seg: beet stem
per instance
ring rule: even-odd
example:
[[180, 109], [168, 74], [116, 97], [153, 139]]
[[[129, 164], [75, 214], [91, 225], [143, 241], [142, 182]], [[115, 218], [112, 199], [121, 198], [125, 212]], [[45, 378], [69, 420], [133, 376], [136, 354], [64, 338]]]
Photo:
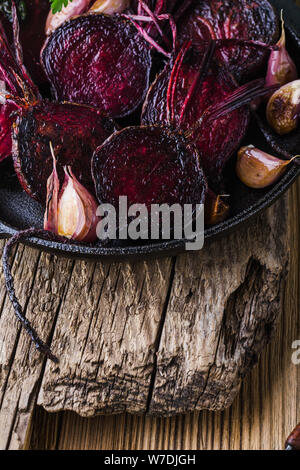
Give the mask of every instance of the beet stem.
[[179, 120], [179, 124], [181, 124], [186, 110], [192, 98], [197, 87], [201, 85], [205, 78], [208, 72], [215, 51], [216, 45], [215, 41], [210, 41], [208, 45], [204, 55], [201, 62], [200, 67], [194, 78], [192, 85], [191, 85], [185, 100], [182, 107]]
[[171, 57], [171, 53], [169, 53], [164, 49], [148, 34], [146, 30], [142, 27], [133, 19], [131, 15], [122, 15], [126, 18], [129, 19], [134, 26], [135, 26], [138, 31], [150, 45], [151, 46], [164, 55], [169, 58]]
[[272, 87], [268, 87], [258, 88], [251, 90], [243, 95], [239, 96], [232, 100], [224, 103], [220, 106], [217, 105], [214, 109], [208, 110], [208, 120], [217, 119], [222, 116], [243, 106], [250, 103], [253, 99], [265, 96], [272, 91], [278, 87], [270, 86]]
[[167, 116], [168, 122], [170, 126], [174, 123], [174, 106], [176, 87], [178, 79], [179, 72], [185, 56], [192, 44], [192, 41], [187, 41], [182, 47], [179, 52], [176, 58], [172, 69], [168, 86], [167, 95]]
[[255, 47], [268, 50], [273, 51], [279, 50], [279, 47], [276, 45], [270, 45], [260, 41], [252, 40], [246, 40], [235, 38], [227, 38], [225, 39], [216, 39], [216, 44], [218, 47], [235, 46], [239, 46], [239, 45], [247, 47], [247, 46], [251, 47]]
[[20, 68], [23, 69], [23, 54], [22, 49], [20, 44], [19, 35], [20, 30], [19, 25], [16, 8], [14, 1], [12, 1], [12, 6], [13, 26], [13, 35], [14, 41], [15, 51], [17, 62]]
[[207, 123], [212, 120], [215, 120], [239, 108], [248, 104], [253, 100], [259, 97], [262, 97], [278, 88], [278, 86], [274, 86], [266, 87], [264, 79], [258, 79], [240, 87], [229, 94], [222, 103], [219, 103], [208, 108], [205, 111], [192, 130], [190, 130], [185, 134], [187, 138], [191, 138], [198, 129], [203, 125], [204, 121]]
[[142, 6], [142, 7], [146, 12], [152, 20], [159, 34], [164, 41], [167, 45], [169, 47], [171, 47], [171, 44], [169, 40], [163, 31], [159, 24], [157, 15], [155, 15], [148, 6], [143, 0], [139, 0], [139, 2]]
[[36, 102], [37, 98], [41, 98], [37, 88], [33, 83], [26, 70], [22, 62], [23, 56], [22, 50], [19, 39], [19, 24], [15, 4], [12, 0], [13, 27], [13, 31], [15, 54], [14, 56], [6, 35], [2, 24], [0, 20], [0, 43], [1, 47], [0, 62], [0, 69], [2, 72], [4, 80], [9, 87], [13, 95], [18, 94], [19, 98], [23, 98], [31, 104]]

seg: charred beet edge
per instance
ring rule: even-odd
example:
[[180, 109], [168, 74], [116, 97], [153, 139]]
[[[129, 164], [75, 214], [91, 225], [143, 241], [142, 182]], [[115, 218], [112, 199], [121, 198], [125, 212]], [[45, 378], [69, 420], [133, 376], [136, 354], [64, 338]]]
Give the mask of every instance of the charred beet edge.
[[48, 38], [41, 53], [41, 60], [48, 78], [52, 86], [57, 99], [77, 102], [94, 106], [111, 117], [123, 117], [134, 111], [144, 99], [149, 85], [149, 75], [151, 67], [151, 53], [149, 44], [143, 39], [131, 22], [118, 15], [112, 16], [107, 16], [99, 14], [92, 14], [72, 19], [61, 26]]
[[92, 162], [92, 171], [98, 200], [104, 203], [109, 202], [117, 207], [119, 200], [119, 196], [127, 196], [129, 206], [136, 203], [145, 204], [149, 210], [152, 204], [200, 204], [204, 202], [207, 187], [204, 174], [199, 164], [199, 159], [197, 151], [192, 145], [188, 146], [184, 137], [178, 133], [173, 133], [166, 128], [150, 126], [151, 127], [130, 127], [116, 133], [109, 138], [94, 154]]
[[[186, 14], [179, 28], [179, 39], [181, 43], [190, 39], [197, 43], [203, 40], [216, 39], [230, 39], [234, 38], [239, 39], [260, 41], [269, 44], [274, 44], [278, 38], [279, 32], [279, 24], [277, 15], [272, 5], [266, 0], [255, 1], [251, 0], [196, 0]], [[266, 51], [253, 50], [251, 47], [243, 47], [233, 46], [229, 49], [227, 48], [218, 52], [218, 58], [238, 80], [257, 74], [267, 59], [267, 55]]]
[[47, 180], [52, 170], [52, 158], [49, 147], [49, 142], [52, 142], [57, 159], [58, 174], [61, 184], [64, 176], [63, 166], [67, 165], [71, 166], [76, 177], [87, 189], [94, 193], [94, 186], [91, 178], [90, 163], [93, 152], [108, 136], [114, 132], [115, 128], [112, 122], [104, 118], [94, 110], [88, 107], [65, 103], [63, 104], [44, 102], [23, 110], [17, 120], [13, 135], [13, 158], [15, 170], [22, 186], [28, 194], [44, 204], [46, 200], [46, 192]]

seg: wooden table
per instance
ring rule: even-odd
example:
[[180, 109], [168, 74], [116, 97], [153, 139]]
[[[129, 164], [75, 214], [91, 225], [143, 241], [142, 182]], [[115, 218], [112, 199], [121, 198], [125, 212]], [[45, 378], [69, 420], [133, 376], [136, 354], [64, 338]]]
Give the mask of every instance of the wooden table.
[[[300, 232], [299, 224], [300, 184], [295, 184], [289, 193], [290, 205], [289, 215], [291, 260], [288, 281], [285, 288], [283, 314], [272, 342], [262, 355], [258, 364], [243, 383], [239, 394], [231, 407], [223, 412], [202, 411], [165, 418], [125, 414], [83, 418], [70, 411], [48, 413], [38, 406], [32, 407], [37, 399], [37, 390], [41, 385], [37, 375], [36, 382], [32, 382], [35, 373], [43, 374], [45, 365], [28, 345], [28, 338], [16, 328], [16, 323], [4, 292], [2, 280], [0, 327], [2, 334], [0, 341], [0, 353], [3, 366], [0, 370], [3, 396], [0, 405], [2, 412], [1, 446], [12, 448], [46, 449], [183, 449], [281, 449], [286, 437], [300, 419], [300, 367], [292, 363], [292, 342], [300, 339], [299, 302], [299, 254]], [[66, 298], [64, 282], [68, 285], [69, 280], [60, 275], [61, 285], [51, 284], [55, 268], [53, 264], [43, 267], [48, 258], [43, 256], [43, 263], [39, 264], [41, 254], [35, 250], [20, 245], [13, 256], [16, 267], [16, 287], [29, 311], [35, 312], [35, 305], [41, 303], [46, 312], [59, 311], [62, 300], [67, 303], [67, 308], [61, 313], [62, 317], [71, 309], [70, 321], [72, 321], [72, 302]], [[39, 320], [39, 330], [43, 327], [52, 338], [55, 325], [49, 326], [47, 318]], [[59, 409], [70, 407], [70, 396], [63, 405]], [[50, 409], [56, 406], [45, 399], [45, 406]], [[36, 313], [40, 314], [41, 306], [36, 305]], [[90, 412], [82, 400], [83, 408]], [[65, 273], [74, 271], [69, 267]], [[36, 267], [33, 274], [31, 264]], [[15, 345], [12, 350], [7, 345]], [[9, 360], [4, 359], [9, 354]], [[10, 423], [6, 428], [5, 422]]]

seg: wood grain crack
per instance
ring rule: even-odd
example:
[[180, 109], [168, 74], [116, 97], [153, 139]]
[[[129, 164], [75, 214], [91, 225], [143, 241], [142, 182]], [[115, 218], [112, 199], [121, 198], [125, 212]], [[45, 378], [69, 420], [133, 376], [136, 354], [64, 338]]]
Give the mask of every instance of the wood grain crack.
[[160, 324], [157, 333], [157, 337], [155, 341], [154, 358], [153, 370], [151, 376], [149, 388], [149, 392], [147, 400], [146, 415], [149, 411], [151, 406], [151, 401], [154, 388], [155, 381], [157, 370], [157, 353], [160, 346], [164, 325], [167, 311], [172, 290], [175, 273], [176, 261], [176, 256], [172, 260], [172, 265], [169, 284], [166, 298], [164, 306], [162, 311]]

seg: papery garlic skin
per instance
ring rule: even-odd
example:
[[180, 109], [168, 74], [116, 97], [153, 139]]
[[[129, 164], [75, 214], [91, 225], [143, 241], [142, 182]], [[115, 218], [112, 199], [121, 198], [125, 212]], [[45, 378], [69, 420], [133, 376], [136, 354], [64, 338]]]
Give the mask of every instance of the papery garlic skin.
[[59, 186], [59, 181], [56, 166], [56, 159], [54, 153], [53, 147], [50, 141], [50, 150], [52, 155], [53, 161], [53, 170], [47, 181], [47, 187], [46, 210], [44, 216], [44, 230], [50, 231], [54, 233], [58, 233], [58, 223], [57, 210], [58, 206]]
[[265, 188], [275, 183], [284, 173], [290, 161], [285, 161], [277, 158], [251, 145], [247, 146], [243, 147], [239, 150], [237, 159], [236, 170], [237, 175], [244, 184], [250, 188], [259, 189]]
[[63, 6], [61, 11], [54, 14], [50, 11], [47, 18], [46, 23], [45, 31], [48, 36], [63, 23], [73, 17], [81, 14], [88, 10], [92, 0], [72, 0], [72, 2], [69, 2], [67, 6]]
[[47, 182], [47, 190], [46, 209], [44, 217], [44, 229], [67, 238], [84, 242], [93, 242], [97, 240], [97, 226], [100, 219], [96, 216], [98, 205], [96, 200], [76, 178], [72, 172], [71, 167], [64, 167], [65, 177], [61, 190], [59, 192], [59, 181], [56, 166], [56, 161], [51, 143], [50, 147], [53, 158], [53, 170]]
[[129, 6], [130, 4], [130, 0], [96, 0], [93, 4], [89, 11], [89, 12], [94, 13], [101, 13], [105, 14], [110, 15], [117, 13], [121, 13], [126, 10]]
[[65, 179], [59, 196], [58, 209], [58, 234], [74, 240], [89, 242], [94, 242], [97, 238], [96, 230], [99, 219], [96, 214], [98, 206], [98, 204], [95, 199], [74, 176], [70, 167], [64, 168], [65, 174]]
[[90, 13], [100, 13], [110, 15], [117, 13], [121, 13], [129, 8], [130, 0], [95, 0], [97, 1], [89, 0], [73, 0], [65, 7], [63, 7], [61, 11], [54, 14], [50, 11], [47, 18], [45, 30], [47, 35], [51, 34], [57, 28], [66, 21], [76, 16], [78, 16], [87, 12]]
[[75, 190], [71, 181], [69, 178], [69, 182], [63, 190], [58, 204], [58, 234], [67, 238], [72, 239], [74, 234], [78, 228], [81, 230], [85, 222], [84, 211], [84, 207], [80, 198]]
[[280, 135], [284, 135], [293, 131], [297, 128], [300, 114], [300, 80], [296, 80], [283, 86], [272, 95], [268, 103], [266, 114], [268, 122], [273, 129]]
[[266, 79], [266, 86], [277, 85], [282, 86], [295, 80], [298, 78], [297, 68], [296, 67], [286, 48], [286, 41], [284, 21], [282, 16], [282, 32], [281, 37], [277, 44], [280, 50], [274, 50], [271, 52], [268, 64], [268, 69]]

